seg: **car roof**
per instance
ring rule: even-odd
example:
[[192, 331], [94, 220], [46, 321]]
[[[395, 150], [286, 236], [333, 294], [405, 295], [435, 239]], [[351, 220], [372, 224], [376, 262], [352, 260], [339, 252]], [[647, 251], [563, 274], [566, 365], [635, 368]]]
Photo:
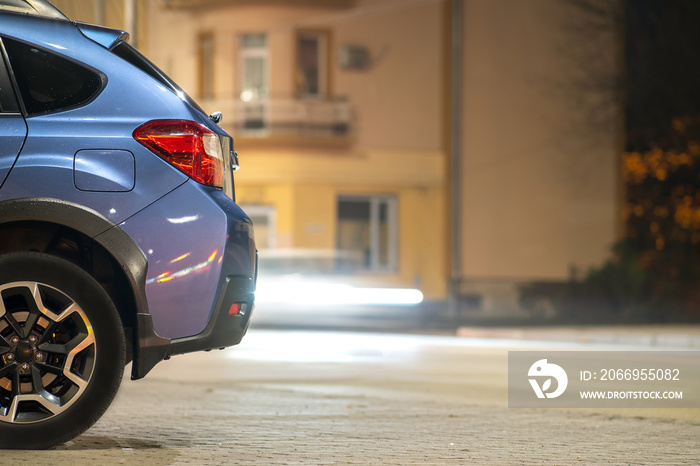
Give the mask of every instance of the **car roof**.
[[51, 18], [62, 19], [70, 19], [54, 6], [47, 0], [0, 0], [0, 11], [4, 11], [27, 14]]

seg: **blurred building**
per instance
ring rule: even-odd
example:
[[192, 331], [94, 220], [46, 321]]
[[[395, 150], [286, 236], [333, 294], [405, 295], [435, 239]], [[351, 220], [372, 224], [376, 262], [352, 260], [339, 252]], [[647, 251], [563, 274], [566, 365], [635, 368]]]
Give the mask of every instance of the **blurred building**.
[[[460, 297], [459, 311], [483, 317], [517, 313], [520, 286], [534, 282], [564, 282], [605, 260], [615, 239], [618, 220], [618, 145], [615, 106], [606, 124], [596, 126], [596, 108], [605, 97], [597, 96], [585, 79], [591, 67], [615, 69], [618, 42], [614, 34], [598, 34], [593, 42], [581, 41], [580, 12], [564, 1], [534, 0], [214, 0], [93, 1], [105, 24], [121, 27], [129, 21], [137, 25], [138, 46], [210, 112], [223, 111], [222, 126], [234, 136], [242, 167], [236, 180], [238, 201], [254, 220], [264, 273], [306, 273], [338, 276], [350, 284], [380, 287], [418, 287], [429, 301], [445, 303], [450, 294]], [[596, 46], [596, 63], [589, 62], [578, 48]], [[61, 9], [71, 1], [55, 1]]]

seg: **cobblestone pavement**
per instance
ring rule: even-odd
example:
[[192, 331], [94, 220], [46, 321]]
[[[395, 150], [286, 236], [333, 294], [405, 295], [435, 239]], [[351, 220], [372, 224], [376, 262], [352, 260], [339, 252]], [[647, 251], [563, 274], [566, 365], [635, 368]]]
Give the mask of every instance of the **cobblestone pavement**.
[[125, 381], [115, 403], [101, 420], [84, 435], [54, 450], [37, 452], [3, 451], [0, 464], [140, 464], [144, 465], [221, 464], [699, 464], [700, 410], [666, 410], [608, 411], [507, 409], [507, 347], [464, 338], [272, 331], [251, 331], [240, 347], [217, 352], [180, 356], [160, 365], [142, 381]]

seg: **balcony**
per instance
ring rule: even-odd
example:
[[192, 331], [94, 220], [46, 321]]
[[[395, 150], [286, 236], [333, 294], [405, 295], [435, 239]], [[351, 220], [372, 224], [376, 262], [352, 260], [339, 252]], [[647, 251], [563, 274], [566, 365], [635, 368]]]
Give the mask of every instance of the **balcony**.
[[166, 8], [173, 9], [200, 9], [214, 7], [220, 7], [253, 6], [269, 5], [298, 7], [296, 6], [325, 8], [344, 9], [354, 7], [357, 0], [163, 0], [163, 4]]
[[221, 101], [211, 101], [207, 107], [220, 109], [224, 115], [223, 126], [239, 140], [245, 138], [247, 145], [278, 145], [331, 146], [344, 147], [349, 146], [353, 141], [352, 109], [350, 103], [343, 99], [305, 99], [268, 97], [263, 99], [239, 100], [225, 102]]

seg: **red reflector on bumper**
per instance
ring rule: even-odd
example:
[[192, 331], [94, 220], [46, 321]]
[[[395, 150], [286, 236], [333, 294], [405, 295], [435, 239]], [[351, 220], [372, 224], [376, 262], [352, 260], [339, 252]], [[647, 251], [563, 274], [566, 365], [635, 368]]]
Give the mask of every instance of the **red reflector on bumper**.
[[229, 315], [237, 315], [240, 313], [241, 307], [241, 303], [233, 303], [230, 308], [229, 311]]

